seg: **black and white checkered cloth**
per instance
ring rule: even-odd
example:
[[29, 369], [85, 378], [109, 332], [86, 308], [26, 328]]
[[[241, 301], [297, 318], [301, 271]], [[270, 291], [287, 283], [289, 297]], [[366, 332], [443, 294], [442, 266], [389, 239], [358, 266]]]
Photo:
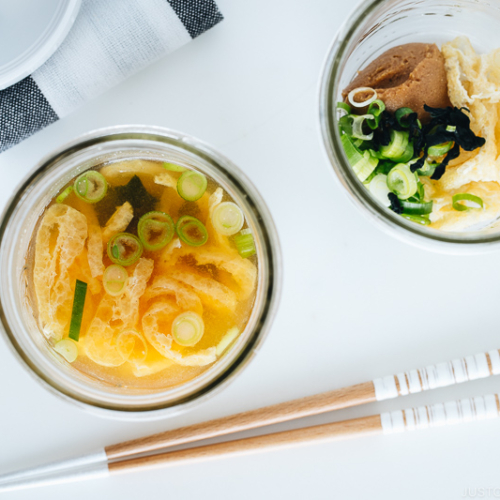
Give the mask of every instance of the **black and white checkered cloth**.
[[46, 126], [63, 117], [88, 100], [93, 98], [155, 61], [183, 45], [220, 22], [223, 18], [214, 0], [83, 0], [79, 14], [70, 32], [60, 47], [48, 61], [31, 75], [7, 89], [0, 90], [0, 152], [4, 151]]

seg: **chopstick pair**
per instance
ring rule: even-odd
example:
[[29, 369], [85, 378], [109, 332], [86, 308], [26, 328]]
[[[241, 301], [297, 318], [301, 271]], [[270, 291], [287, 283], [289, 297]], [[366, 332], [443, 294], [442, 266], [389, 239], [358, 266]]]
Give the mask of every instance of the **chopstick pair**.
[[385, 434], [498, 417], [500, 413], [500, 400], [498, 395], [489, 395], [386, 413], [338, 422], [180, 450], [136, 457], [136, 455], [149, 453], [179, 445], [256, 428], [354, 406], [388, 399], [500, 374], [500, 352], [495, 350], [382, 378], [356, 385], [192, 425], [105, 447], [98, 452], [11, 473], [0, 475], [0, 492], [5, 491], [93, 478], [155, 467], [168, 466], [234, 455], [238, 455], [317, 442], [324, 442], [370, 434]]

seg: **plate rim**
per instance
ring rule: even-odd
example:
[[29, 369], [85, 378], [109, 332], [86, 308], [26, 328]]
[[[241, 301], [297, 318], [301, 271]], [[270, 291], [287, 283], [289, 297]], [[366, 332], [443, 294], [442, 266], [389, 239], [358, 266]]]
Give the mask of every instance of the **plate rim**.
[[66, 0], [61, 4], [63, 7], [58, 19], [50, 24], [34, 44], [19, 56], [15, 59], [5, 65], [6, 69], [2, 72], [0, 70], [0, 90], [3, 90], [17, 83], [32, 73], [46, 62], [50, 58], [63, 42], [72, 27], [80, 9], [82, 0]]

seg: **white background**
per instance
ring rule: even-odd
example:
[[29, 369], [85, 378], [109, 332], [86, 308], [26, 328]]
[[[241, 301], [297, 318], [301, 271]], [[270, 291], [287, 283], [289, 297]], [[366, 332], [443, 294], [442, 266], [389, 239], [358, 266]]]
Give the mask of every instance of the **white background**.
[[[166, 126], [199, 137], [222, 151], [244, 170], [264, 196], [276, 221], [283, 249], [285, 280], [281, 306], [270, 335], [257, 357], [225, 391], [185, 415], [152, 423], [131, 423], [101, 419], [81, 411], [49, 394], [23, 370], [1, 338], [0, 343], [0, 472], [86, 452], [127, 439], [365, 381], [385, 375], [500, 347], [498, 335], [500, 294], [500, 256], [496, 254], [472, 257], [437, 255], [405, 245], [380, 232], [354, 208], [334, 180], [319, 138], [317, 87], [323, 59], [335, 33], [353, 5], [340, 0], [218, 0], [226, 20], [211, 31], [70, 115], [0, 156], [0, 209], [19, 181], [41, 157], [63, 143], [87, 131], [109, 125], [133, 123]], [[395, 499], [460, 499], [467, 488], [500, 488], [498, 465], [500, 422], [495, 420], [419, 432], [366, 438], [223, 460], [42, 489], [3, 494], [2, 499], [168, 498], [173, 499]], [[500, 389], [499, 379], [493, 378], [278, 426], [283, 429], [374, 414], [382, 411], [490, 393]]]

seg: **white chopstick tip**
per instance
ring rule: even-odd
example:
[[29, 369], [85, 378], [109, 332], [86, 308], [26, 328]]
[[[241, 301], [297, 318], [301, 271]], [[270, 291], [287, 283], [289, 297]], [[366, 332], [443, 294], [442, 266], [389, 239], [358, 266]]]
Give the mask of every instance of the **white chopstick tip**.
[[63, 460], [40, 465], [34, 467], [0, 475], [0, 488], [3, 484], [12, 483], [13, 481], [20, 482], [35, 477], [40, 477], [50, 474], [54, 474], [63, 471], [67, 471], [73, 468], [84, 468], [94, 464], [105, 463], [107, 468], [107, 456], [103, 447], [102, 449], [92, 453], [78, 456]]
[[109, 471], [107, 462], [100, 462], [77, 468], [65, 469], [48, 474], [31, 476], [0, 484], [0, 493], [9, 491], [13, 491], [38, 487], [43, 486], [48, 486], [67, 483], [84, 480], [103, 478], [109, 476]]

